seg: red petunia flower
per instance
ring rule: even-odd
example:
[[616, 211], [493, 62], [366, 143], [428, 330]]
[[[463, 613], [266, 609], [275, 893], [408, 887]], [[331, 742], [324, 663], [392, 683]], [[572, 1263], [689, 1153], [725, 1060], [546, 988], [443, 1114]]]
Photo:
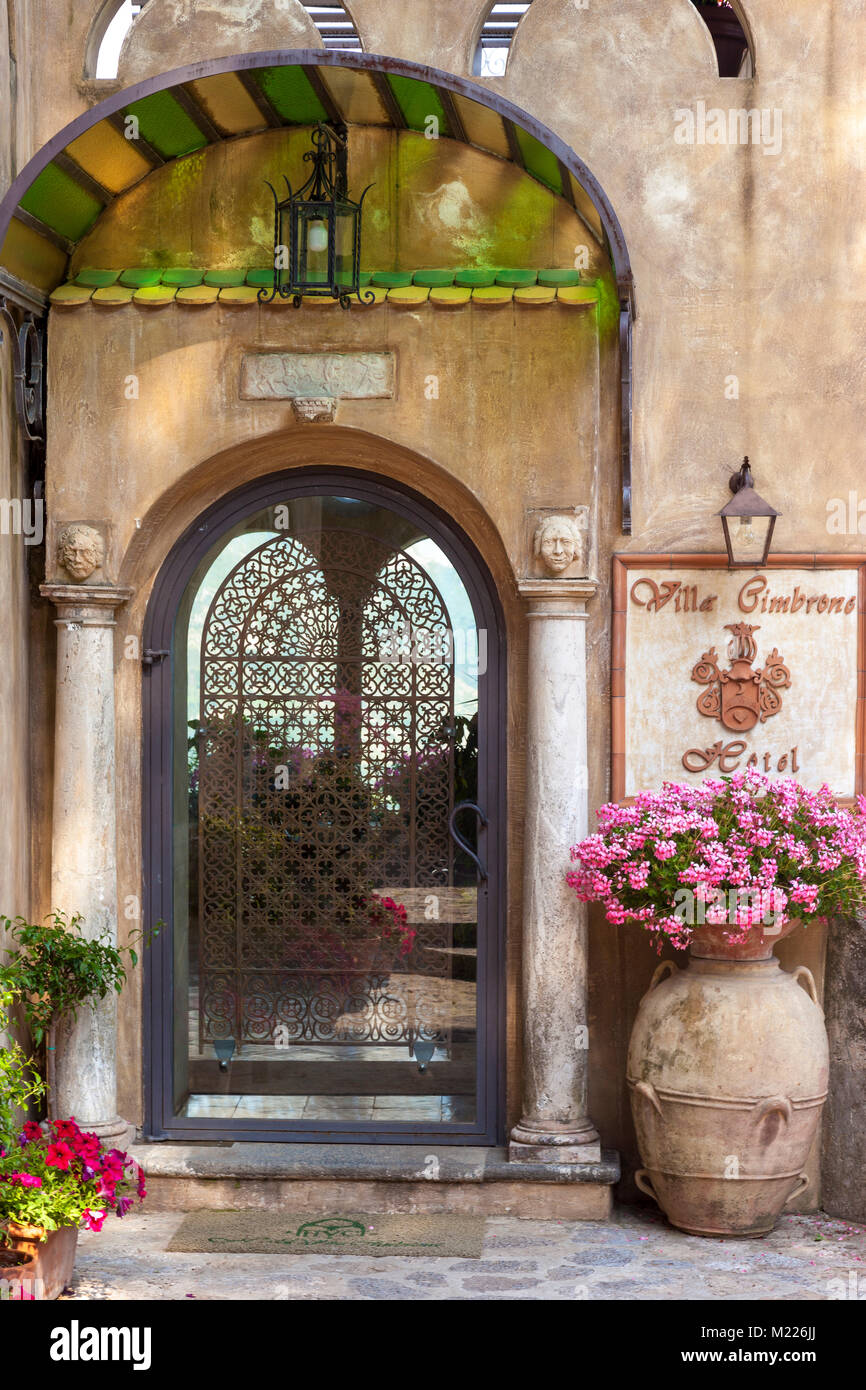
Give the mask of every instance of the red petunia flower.
[[73, 1156], [73, 1152], [69, 1145], [61, 1141], [48, 1146], [46, 1157], [47, 1164], [64, 1170], [68, 1169]]
[[78, 1126], [74, 1119], [53, 1121], [53, 1126], [56, 1137], [63, 1139], [76, 1139], [80, 1136], [80, 1131]]

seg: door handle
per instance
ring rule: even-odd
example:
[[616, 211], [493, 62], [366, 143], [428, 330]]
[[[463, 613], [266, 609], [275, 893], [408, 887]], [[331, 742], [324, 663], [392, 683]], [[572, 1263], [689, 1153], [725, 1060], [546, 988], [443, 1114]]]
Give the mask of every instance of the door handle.
[[483, 861], [459, 832], [456, 827], [456, 818], [463, 810], [472, 810], [483, 827], [488, 826], [488, 820], [481, 808], [475, 802], [465, 801], [454, 806], [449, 818], [449, 830], [452, 838], [455, 842], [469, 857], [477, 867], [479, 877], [481, 881], [486, 881], [488, 877], [486, 866]]

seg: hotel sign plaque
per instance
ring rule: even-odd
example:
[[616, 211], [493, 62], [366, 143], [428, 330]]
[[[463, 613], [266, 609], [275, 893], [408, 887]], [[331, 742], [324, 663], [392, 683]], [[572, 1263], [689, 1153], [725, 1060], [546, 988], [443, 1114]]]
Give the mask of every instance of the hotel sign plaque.
[[794, 776], [811, 789], [825, 784], [845, 800], [864, 790], [864, 734], [866, 727], [866, 687], [863, 646], [866, 627], [866, 565], [855, 556], [777, 556], [768, 568], [753, 573], [728, 569], [723, 556], [615, 556], [612, 680], [612, 795], [618, 801], [671, 780], [690, 783], [753, 766], [772, 776]]

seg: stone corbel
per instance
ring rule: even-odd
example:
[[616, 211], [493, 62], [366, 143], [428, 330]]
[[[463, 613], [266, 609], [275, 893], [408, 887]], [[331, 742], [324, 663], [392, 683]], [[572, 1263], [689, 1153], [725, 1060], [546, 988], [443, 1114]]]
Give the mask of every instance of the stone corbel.
[[333, 397], [294, 397], [292, 401], [293, 412], [296, 419], [301, 422], [314, 423], [333, 423], [336, 417], [338, 401]]

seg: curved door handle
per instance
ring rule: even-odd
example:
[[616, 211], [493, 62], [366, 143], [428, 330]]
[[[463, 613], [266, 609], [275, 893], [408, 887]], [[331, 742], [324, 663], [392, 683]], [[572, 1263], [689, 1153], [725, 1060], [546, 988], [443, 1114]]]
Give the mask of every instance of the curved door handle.
[[449, 817], [449, 828], [452, 838], [459, 847], [467, 854], [477, 867], [479, 877], [481, 881], [486, 881], [488, 877], [487, 871], [484, 863], [459, 832], [456, 827], [456, 818], [463, 810], [472, 810], [482, 825], [487, 827], [488, 821], [484, 813], [476, 803], [469, 801], [464, 801], [454, 806]]

